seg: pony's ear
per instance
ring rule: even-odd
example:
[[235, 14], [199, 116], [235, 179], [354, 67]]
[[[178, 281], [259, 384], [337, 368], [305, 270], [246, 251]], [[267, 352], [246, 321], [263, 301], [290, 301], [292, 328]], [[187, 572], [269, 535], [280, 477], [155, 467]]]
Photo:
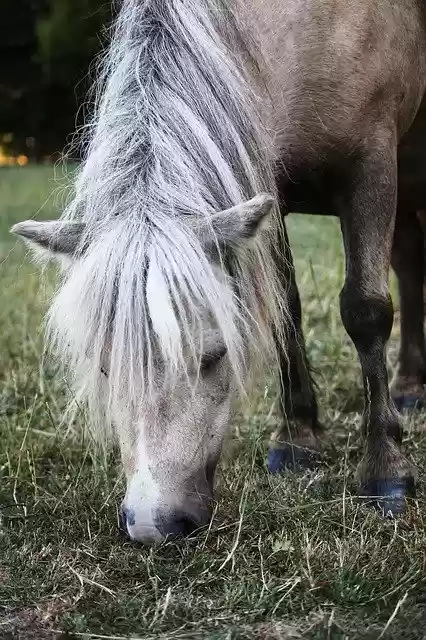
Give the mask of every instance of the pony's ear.
[[259, 194], [250, 200], [237, 205], [231, 208], [212, 215], [209, 221], [199, 229], [201, 237], [200, 238], [207, 246], [217, 243], [224, 245], [232, 244], [235, 245], [240, 245], [256, 236], [260, 229], [267, 225], [270, 215], [275, 203], [274, 198], [268, 194]]
[[51, 221], [41, 222], [30, 220], [16, 224], [12, 227], [11, 232], [23, 238], [27, 241], [32, 249], [48, 258], [55, 257], [61, 260], [64, 258], [71, 260], [79, 247], [83, 233], [85, 228], [85, 224], [80, 222], [58, 221]]

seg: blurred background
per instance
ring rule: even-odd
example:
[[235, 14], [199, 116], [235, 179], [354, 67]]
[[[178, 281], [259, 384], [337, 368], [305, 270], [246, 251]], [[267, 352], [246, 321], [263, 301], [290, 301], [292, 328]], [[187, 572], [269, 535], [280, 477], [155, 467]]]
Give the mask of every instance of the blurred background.
[[87, 102], [87, 93], [93, 81], [97, 57], [108, 41], [109, 27], [113, 14], [113, 3], [100, 0], [0, 0], [0, 165], [24, 165], [30, 162], [48, 162], [56, 158], [69, 142], [71, 135], [77, 127], [83, 124], [90, 111], [90, 106]]

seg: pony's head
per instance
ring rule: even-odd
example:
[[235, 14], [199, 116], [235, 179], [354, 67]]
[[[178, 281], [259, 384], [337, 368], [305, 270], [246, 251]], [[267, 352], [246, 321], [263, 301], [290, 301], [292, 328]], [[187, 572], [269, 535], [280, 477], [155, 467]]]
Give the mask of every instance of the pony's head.
[[128, 485], [121, 512], [130, 537], [146, 542], [164, 539], [167, 534], [185, 533], [207, 522], [212, 509], [214, 472], [231, 415], [232, 400], [238, 387], [244, 387], [249, 362], [274, 352], [285, 327], [286, 296], [277, 260], [279, 228], [272, 139], [262, 120], [259, 98], [252, 89], [242, 66], [253, 59], [230, 3], [219, 3], [208, 0], [124, 0], [121, 7], [101, 76], [99, 95], [72, 201], [59, 222], [20, 224], [13, 230], [39, 248], [59, 258], [65, 273], [49, 313], [50, 338], [73, 378], [77, 401], [85, 400], [96, 434], [115, 432], [121, 451]]
[[[127, 221], [104, 228], [94, 223], [60, 221], [20, 223], [12, 229], [38, 250], [59, 259], [64, 272], [64, 280], [50, 312], [50, 327], [57, 348], [74, 375], [76, 387], [86, 396], [95, 421], [102, 430], [111, 421], [120, 446], [128, 488], [122, 506], [123, 523], [131, 538], [145, 542], [160, 541], [167, 535], [186, 534], [207, 523], [212, 511], [214, 473], [229, 424], [236, 391], [244, 383], [249, 355], [253, 353], [253, 342], [261, 339], [261, 318], [255, 317], [256, 303], [249, 310], [246, 298], [261, 295], [254, 289], [247, 292], [247, 282], [237, 276], [239, 270], [250, 273], [249, 255], [257, 252], [259, 240], [270, 233], [267, 223], [274, 202], [270, 196], [260, 195], [247, 202], [206, 218], [188, 217], [184, 224], [170, 221], [172, 240], [153, 229], [144, 236], [140, 229], [133, 235]], [[249, 262], [245, 265], [238, 264], [238, 256]]]

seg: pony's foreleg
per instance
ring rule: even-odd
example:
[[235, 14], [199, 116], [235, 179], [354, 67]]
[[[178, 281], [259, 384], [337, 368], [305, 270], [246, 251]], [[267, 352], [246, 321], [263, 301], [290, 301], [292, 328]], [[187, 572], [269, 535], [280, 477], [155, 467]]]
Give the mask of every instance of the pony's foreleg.
[[399, 410], [425, 407], [426, 403], [425, 385], [426, 381], [426, 357], [424, 327], [424, 296], [423, 292], [424, 272], [424, 240], [421, 226], [415, 212], [409, 213], [397, 212], [392, 254], [392, 266], [397, 276], [400, 296], [401, 337], [397, 372], [391, 384], [392, 396]]
[[340, 299], [342, 321], [357, 350], [363, 374], [365, 401], [363, 421], [365, 440], [365, 448], [358, 472], [364, 494], [378, 497], [375, 503], [385, 512], [399, 513], [404, 511], [406, 497], [414, 493], [413, 468], [401, 451], [402, 433], [401, 418], [390, 396], [386, 363], [386, 348], [393, 322], [393, 308], [388, 287], [389, 269], [396, 211], [397, 189], [396, 137], [390, 132], [381, 130], [380, 135], [367, 137], [369, 147], [360, 150], [358, 160], [354, 159], [345, 184], [337, 199], [338, 204], [346, 257], [346, 276]]
[[301, 303], [296, 281], [292, 255], [286, 230], [284, 229], [283, 245], [278, 259], [283, 278], [287, 287], [289, 309], [291, 318], [287, 331], [287, 353], [280, 353], [280, 403], [282, 422], [272, 436], [267, 463], [270, 473], [278, 473], [285, 469], [310, 468], [318, 463], [320, 444], [318, 438], [319, 430], [316, 398], [305, 348], [301, 322]]

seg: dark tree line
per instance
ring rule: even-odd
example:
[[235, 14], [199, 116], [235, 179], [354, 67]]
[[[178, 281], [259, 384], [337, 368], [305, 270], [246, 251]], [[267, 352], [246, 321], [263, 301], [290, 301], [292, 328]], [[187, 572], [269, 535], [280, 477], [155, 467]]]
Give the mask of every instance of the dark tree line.
[[96, 57], [107, 43], [109, 27], [113, 12], [112, 3], [107, 0], [0, 0], [0, 145], [15, 153], [23, 153], [36, 159], [61, 151], [77, 125], [82, 123], [84, 115], [80, 108], [93, 80], [90, 70]]

